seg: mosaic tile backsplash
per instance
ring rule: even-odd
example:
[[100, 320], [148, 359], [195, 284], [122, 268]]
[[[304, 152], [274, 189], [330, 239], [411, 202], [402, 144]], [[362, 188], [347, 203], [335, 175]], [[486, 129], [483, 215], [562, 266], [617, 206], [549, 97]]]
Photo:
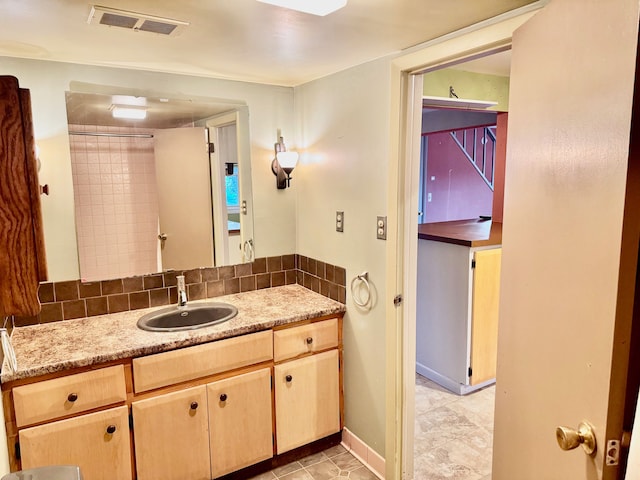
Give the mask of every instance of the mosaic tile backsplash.
[[342, 303], [346, 303], [346, 269], [296, 254], [259, 258], [251, 263], [162, 273], [84, 283], [78, 280], [40, 284], [39, 296], [42, 307], [40, 314], [33, 317], [15, 317], [14, 326], [25, 326], [166, 305], [177, 303], [176, 275], [185, 274], [188, 300], [198, 300], [260, 289], [297, 283], [315, 292]]

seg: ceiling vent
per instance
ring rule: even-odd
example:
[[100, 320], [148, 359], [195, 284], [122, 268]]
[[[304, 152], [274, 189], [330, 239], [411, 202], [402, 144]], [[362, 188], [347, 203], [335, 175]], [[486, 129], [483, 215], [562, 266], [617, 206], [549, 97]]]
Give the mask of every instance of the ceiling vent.
[[149, 32], [164, 35], [177, 35], [185, 27], [189, 25], [189, 22], [160, 17], [94, 5], [91, 9], [87, 23], [92, 24], [125, 28], [131, 30]]

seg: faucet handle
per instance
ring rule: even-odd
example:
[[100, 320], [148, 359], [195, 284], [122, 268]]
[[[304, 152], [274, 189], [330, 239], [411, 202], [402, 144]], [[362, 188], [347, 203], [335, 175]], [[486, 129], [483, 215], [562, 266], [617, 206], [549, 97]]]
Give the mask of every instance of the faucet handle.
[[187, 302], [187, 294], [185, 284], [185, 279], [184, 275], [176, 275], [177, 283], [178, 306], [185, 306]]

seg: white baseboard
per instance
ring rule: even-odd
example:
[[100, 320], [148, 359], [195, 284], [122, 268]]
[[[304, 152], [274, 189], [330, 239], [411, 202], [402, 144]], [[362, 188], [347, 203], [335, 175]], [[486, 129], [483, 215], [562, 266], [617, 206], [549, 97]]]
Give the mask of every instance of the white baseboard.
[[355, 457], [377, 476], [381, 480], [385, 480], [385, 459], [372, 449], [365, 443], [346, 428], [344, 428], [342, 432], [342, 445]]
[[465, 395], [495, 383], [495, 378], [482, 383], [473, 386], [461, 384], [417, 362], [416, 363], [416, 372], [449, 390], [459, 395]]

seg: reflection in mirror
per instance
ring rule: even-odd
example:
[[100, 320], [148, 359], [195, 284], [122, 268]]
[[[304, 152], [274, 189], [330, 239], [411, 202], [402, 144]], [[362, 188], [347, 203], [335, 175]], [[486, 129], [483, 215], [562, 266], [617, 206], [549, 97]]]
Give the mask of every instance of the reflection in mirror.
[[[228, 102], [179, 100], [159, 96], [119, 95], [67, 92], [66, 98], [73, 180], [80, 272], [83, 282], [147, 274], [161, 271], [233, 264], [252, 260], [253, 230], [247, 106]], [[129, 108], [128, 118], [115, 118], [122, 115], [121, 107]]]

